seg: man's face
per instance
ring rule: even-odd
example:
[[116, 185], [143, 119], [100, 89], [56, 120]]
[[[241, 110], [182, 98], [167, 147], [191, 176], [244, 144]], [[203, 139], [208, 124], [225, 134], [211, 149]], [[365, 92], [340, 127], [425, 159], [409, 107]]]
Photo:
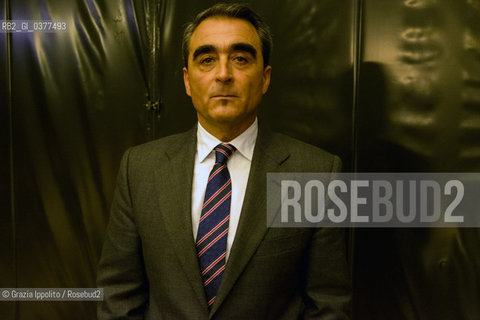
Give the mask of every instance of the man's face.
[[183, 69], [186, 92], [191, 98], [198, 115], [199, 122], [206, 128], [221, 128], [225, 125], [245, 129], [254, 121], [261, 98], [267, 91], [270, 81], [271, 66], [264, 67], [260, 39], [254, 27], [249, 22], [240, 19], [220, 17], [213, 17], [202, 21], [192, 35], [189, 46], [188, 68]]

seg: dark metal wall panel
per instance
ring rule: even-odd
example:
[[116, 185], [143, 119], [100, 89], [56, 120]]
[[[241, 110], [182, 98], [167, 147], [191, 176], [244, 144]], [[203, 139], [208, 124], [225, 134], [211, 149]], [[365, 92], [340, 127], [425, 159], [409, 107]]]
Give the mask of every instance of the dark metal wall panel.
[[[360, 92], [357, 110], [358, 171], [371, 171], [477, 172], [480, 168], [479, 106], [480, 52], [480, 6], [478, 1], [436, 1], [418, 0], [392, 1], [366, 0], [364, 7], [362, 61], [360, 68]], [[478, 246], [480, 233], [478, 229], [409, 229], [361, 230], [356, 233], [355, 252], [355, 319], [478, 319], [480, 315], [480, 250]]]
[[351, 150], [351, 129], [353, 89], [353, 63], [355, 22], [354, 17], [355, 1], [343, 0], [326, 0], [320, 1], [302, 0], [300, 1], [265, 2], [262, 8], [272, 25], [275, 42], [272, 61], [272, 84], [264, 102], [263, 117], [276, 129], [289, 135], [322, 147], [341, 156], [346, 168], [350, 168]]
[[[16, 287], [15, 251], [13, 206], [11, 202], [12, 192], [12, 171], [12, 155], [10, 151], [11, 145], [11, 132], [12, 126], [11, 112], [9, 58], [10, 54], [9, 40], [9, 34], [5, 33], [0, 33], [0, 178], [0, 274], [3, 275], [0, 279], [0, 287]], [[13, 318], [15, 314], [15, 303], [3, 303], [0, 307], [0, 318], [5, 319]], [[9, 1], [3, 1], [0, 6], [0, 20], [8, 20], [9, 16]]]
[[[95, 276], [116, 175], [120, 157], [127, 147], [146, 141], [145, 84], [135, 46], [128, 23], [133, 15], [129, 2], [107, 1], [11, 1], [12, 19], [47, 19], [68, 21], [68, 33], [54, 33], [12, 34], [12, 85], [14, 178], [18, 287], [95, 287]], [[16, 319], [95, 319], [95, 302], [21, 302]]]

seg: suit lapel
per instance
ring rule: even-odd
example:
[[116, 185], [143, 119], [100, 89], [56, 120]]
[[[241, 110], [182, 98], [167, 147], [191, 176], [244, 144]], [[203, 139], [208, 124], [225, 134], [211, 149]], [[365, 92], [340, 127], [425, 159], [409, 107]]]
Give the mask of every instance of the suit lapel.
[[167, 159], [168, 163], [160, 165], [156, 172], [156, 184], [159, 196], [161, 212], [166, 224], [169, 235], [182, 267], [196, 294], [200, 303], [207, 309], [207, 305], [196, 252], [192, 231], [191, 210], [192, 181], [193, 173], [194, 161], [196, 150], [196, 126], [184, 135], [184, 140], [172, 145], [171, 149], [166, 152]]
[[273, 141], [272, 134], [259, 128], [259, 131], [251, 166], [247, 187], [240, 218], [234, 241], [217, 296], [210, 313], [211, 318], [221, 304], [225, 299], [265, 235], [267, 228], [266, 205], [266, 173], [278, 171], [280, 166], [289, 156], [287, 151]]

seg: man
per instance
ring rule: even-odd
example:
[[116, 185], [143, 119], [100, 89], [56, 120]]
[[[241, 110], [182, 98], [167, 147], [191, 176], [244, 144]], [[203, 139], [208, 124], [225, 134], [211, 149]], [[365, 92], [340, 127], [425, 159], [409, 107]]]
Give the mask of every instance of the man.
[[282, 135], [266, 131], [257, 121], [258, 106], [270, 83], [271, 68], [268, 63], [271, 41], [269, 30], [261, 18], [245, 6], [236, 4], [218, 4], [199, 14], [185, 30], [184, 49], [185, 66], [183, 70], [186, 92], [191, 98], [198, 117], [198, 124], [192, 130], [132, 148], [126, 152], [122, 161], [109, 224], [98, 272], [98, 286], [104, 288], [104, 300], [97, 311], [100, 319], [346, 319], [350, 296], [345, 255], [344, 234], [338, 229], [266, 228], [266, 172], [332, 172], [340, 169], [340, 159], [319, 149]]

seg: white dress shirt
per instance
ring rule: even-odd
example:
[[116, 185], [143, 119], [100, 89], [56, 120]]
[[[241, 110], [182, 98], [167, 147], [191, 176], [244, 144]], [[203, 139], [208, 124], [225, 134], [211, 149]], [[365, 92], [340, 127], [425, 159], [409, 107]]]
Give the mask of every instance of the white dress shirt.
[[[231, 206], [229, 222], [229, 228], [227, 240], [226, 257], [228, 260], [229, 255], [235, 236], [239, 220], [249, 175], [253, 153], [258, 131], [258, 122], [256, 118], [254, 123], [245, 131], [234, 139], [225, 143], [230, 143], [237, 149], [228, 161], [227, 165], [231, 178], [232, 191], [231, 200]], [[213, 149], [222, 142], [208, 132], [198, 122], [197, 139], [197, 148], [195, 158], [194, 171], [192, 189], [192, 223], [194, 239], [196, 240], [201, 213], [209, 175], [215, 163], [215, 153]]]

